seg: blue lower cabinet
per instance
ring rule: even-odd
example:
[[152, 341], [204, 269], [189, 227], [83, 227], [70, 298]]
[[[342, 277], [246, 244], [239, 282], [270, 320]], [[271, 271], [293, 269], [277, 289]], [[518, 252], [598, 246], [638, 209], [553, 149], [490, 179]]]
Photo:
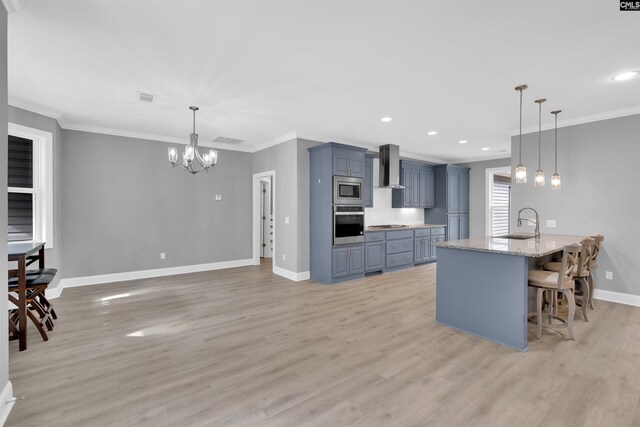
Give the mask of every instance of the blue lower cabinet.
[[431, 260], [430, 252], [431, 253], [431, 237], [415, 237], [414, 254], [414, 263], [423, 263]]
[[334, 247], [332, 257], [332, 278], [341, 280], [346, 278], [350, 279], [364, 276], [364, 245], [360, 245], [341, 247]]
[[384, 269], [385, 253], [385, 241], [376, 241], [378, 242], [365, 243], [365, 272], [381, 271]]
[[435, 236], [431, 236], [430, 240], [431, 250], [430, 256], [430, 260], [436, 260], [437, 258], [437, 250], [436, 243], [437, 243], [445, 241], [445, 235], [437, 235]]

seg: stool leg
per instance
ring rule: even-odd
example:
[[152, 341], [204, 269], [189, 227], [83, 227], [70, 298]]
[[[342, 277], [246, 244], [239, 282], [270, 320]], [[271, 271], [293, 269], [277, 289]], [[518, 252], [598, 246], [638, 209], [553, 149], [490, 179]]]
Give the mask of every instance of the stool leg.
[[541, 338], [542, 326], [542, 302], [544, 293], [544, 289], [542, 288], [538, 288], [537, 291], [536, 303], [537, 313], [537, 320], [536, 339], [540, 340]]
[[569, 339], [575, 341], [575, 336], [573, 330], [573, 319], [575, 315], [575, 301], [573, 293], [570, 289], [564, 289], [563, 292], [566, 297], [568, 301], [569, 309], [568, 313], [567, 324]]

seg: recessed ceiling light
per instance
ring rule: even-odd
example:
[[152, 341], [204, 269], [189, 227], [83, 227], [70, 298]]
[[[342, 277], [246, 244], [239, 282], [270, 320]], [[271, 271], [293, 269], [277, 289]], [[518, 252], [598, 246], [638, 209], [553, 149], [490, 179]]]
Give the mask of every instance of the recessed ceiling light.
[[640, 71], [629, 71], [617, 75], [612, 78], [612, 80], [617, 81], [623, 81], [628, 80], [640, 74]]
[[491, 149], [488, 147], [484, 147], [480, 149], [483, 151], [488, 151]]
[[459, 144], [465, 144], [469, 142], [466, 140], [461, 140], [460, 139]]
[[429, 131], [427, 134], [430, 136], [437, 135], [437, 131]]
[[389, 122], [393, 119], [390, 117], [386, 116], [381, 118], [381, 122]]

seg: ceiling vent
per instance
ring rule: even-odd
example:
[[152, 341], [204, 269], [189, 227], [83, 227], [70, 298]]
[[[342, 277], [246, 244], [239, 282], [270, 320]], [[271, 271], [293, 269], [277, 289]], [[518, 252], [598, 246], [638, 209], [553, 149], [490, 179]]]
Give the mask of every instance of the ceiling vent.
[[240, 139], [227, 137], [219, 136], [213, 140], [213, 142], [229, 144], [237, 144], [242, 142], [245, 140]]
[[137, 91], [136, 100], [142, 102], [152, 103], [155, 99], [155, 95], [149, 93]]

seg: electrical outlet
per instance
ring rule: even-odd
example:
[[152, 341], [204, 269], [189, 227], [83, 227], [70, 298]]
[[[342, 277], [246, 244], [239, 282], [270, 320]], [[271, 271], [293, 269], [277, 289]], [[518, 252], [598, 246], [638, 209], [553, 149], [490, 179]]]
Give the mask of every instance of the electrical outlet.
[[221, 201], [222, 199], [222, 195], [218, 194], [215, 195], [215, 200], [217, 201]]
[[289, 218], [288, 216], [284, 218], [284, 220], [285, 224], [289, 224]]
[[286, 256], [284, 253], [282, 256], [282, 260], [285, 261], [286, 261]]
[[161, 253], [160, 254], [160, 259], [164, 259], [163, 260], [166, 258], [166, 254], [163, 252]]
[[547, 220], [546, 223], [547, 228], [555, 228], [556, 226], [556, 220]]
[[605, 278], [608, 280], [613, 280], [613, 272], [611, 271], [606, 271], [605, 274]]

